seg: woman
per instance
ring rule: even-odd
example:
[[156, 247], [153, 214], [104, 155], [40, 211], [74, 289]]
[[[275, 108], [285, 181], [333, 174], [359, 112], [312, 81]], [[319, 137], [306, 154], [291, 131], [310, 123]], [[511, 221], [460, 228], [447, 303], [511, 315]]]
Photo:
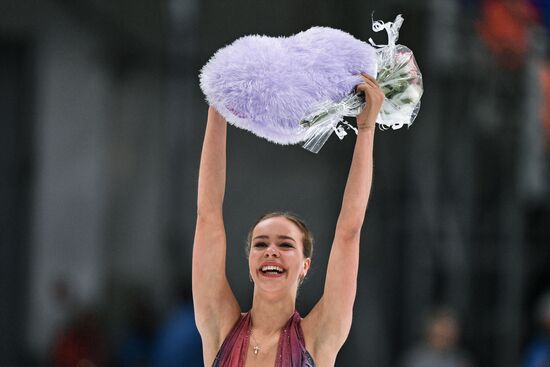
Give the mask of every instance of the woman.
[[226, 241], [222, 211], [226, 172], [226, 121], [213, 107], [209, 109], [199, 173], [198, 198], [198, 213], [193, 255], [193, 289], [196, 323], [202, 338], [205, 366], [241, 367], [262, 366], [274, 366], [278, 367], [333, 366], [338, 352], [348, 335], [351, 326], [353, 305], [356, 293], [360, 235], [371, 187], [373, 142], [376, 118], [385, 97], [374, 78], [363, 74], [364, 83], [358, 84], [355, 90], [365, 92], [366, 107], [357, 117], [358, 135], [329, 259], [323, 295], [311, 312], [302, 320], [295, 310], [297, 288], [306, 275], [311, 263], [311, 235], [303, 223], [296, 217], [282, 213], [274, 213], [260, 219], [249, 235], [249, 270], [254, 286], [252, 309], [243, 315], [225, 275]]

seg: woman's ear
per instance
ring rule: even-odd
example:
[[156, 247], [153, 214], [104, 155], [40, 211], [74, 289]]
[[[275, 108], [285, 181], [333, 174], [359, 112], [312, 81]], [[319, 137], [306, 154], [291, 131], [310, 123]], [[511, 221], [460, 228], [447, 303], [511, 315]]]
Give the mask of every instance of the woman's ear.
[[304, 279], [311, 265], [311, 260], [310, 258], [306, 258], [304, 261], [303, 268], [304, 271], [303, 274]]

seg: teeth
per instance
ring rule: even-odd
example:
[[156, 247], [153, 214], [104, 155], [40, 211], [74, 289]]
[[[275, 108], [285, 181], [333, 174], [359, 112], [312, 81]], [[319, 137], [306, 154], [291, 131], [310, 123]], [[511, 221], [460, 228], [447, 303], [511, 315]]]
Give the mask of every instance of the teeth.
[[269, 265], [271, 266], [266, 266], [262, 267], [261, 271], [265, 272], [268, 271], [276, 271], [282, 273], [283, 271], [283, 269], [277, 266], [275, 266]]

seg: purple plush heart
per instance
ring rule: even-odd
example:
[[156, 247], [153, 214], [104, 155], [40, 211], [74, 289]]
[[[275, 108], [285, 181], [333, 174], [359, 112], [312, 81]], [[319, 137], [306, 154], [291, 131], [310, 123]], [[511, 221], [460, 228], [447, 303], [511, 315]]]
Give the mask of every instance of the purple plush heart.
[[213, 106], [232, 124], [273, 142], [281, 144], [295, 144], [304, 140], [304, 128], [300, 125], [300, 121], [315, 110], [316, 106], [328, 101], [339, 102], [351, 93], [356, 85], [364, 81], [359, 73], [366, 73], [376, 77], [377, 63], [376, 53], [373, 47], [343, 31], [326, 27], [314, 27], [289, 37], [272, 37], [256, 35], [246, 36], [238, 39], [231, 44], [217, 51], [203, 67], [200, 76], [200, 85], [209, 104]]

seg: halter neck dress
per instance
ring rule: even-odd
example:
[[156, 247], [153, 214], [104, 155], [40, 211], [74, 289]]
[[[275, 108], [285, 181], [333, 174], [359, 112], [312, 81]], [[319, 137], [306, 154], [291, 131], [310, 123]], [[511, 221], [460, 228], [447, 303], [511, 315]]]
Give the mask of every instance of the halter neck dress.
[[[300, 323], [302, 318], [296, 310], [283, 328], [280, 335], [276, 360], [275, 367], [316, 367], [313, 359], [305, 347], [305, 343], [302, 330]], [[251, 326], [251, 322], [250, 311], [240, 317], [226, 338], [217, 354], [212, 367], [244, 367], [248, 351]]]

